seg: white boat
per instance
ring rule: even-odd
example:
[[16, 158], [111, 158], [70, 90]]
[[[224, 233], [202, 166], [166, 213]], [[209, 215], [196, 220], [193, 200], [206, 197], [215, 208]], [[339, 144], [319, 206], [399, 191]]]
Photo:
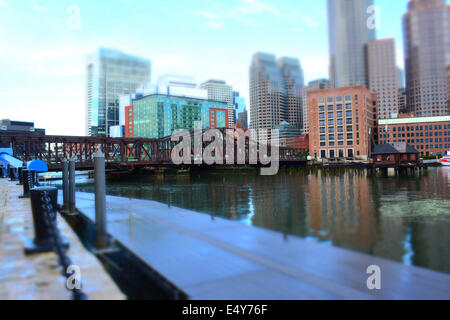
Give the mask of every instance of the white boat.
[[447, 155], [445, 155], [440, 159], [440, 163], [444, 166], [450, 166], [450, 151], [447, 151]]

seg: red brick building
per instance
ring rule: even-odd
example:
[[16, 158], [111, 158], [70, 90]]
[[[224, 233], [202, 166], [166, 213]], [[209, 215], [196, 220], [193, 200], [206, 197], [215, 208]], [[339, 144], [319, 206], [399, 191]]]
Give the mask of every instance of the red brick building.
[[285, 138], [281, 138], [279, 144], [280, 147], [285, 147], [298, 149], [302, 151], [310, 150], [309, 149], [309, 135], [307, 134], [308, 135], [303, 135], [299, 137]]
[[430, 155], [445, 154], [450, 148], [450, 115], [445, 116], [423, 117], [404, 117], [393, 119], [380, 119], [378, 123], [379, 144], [403, 142], [409, 144], [419, 151], [423, 155]]
[[377, 115], [376, 102], [378, 96], [362, 86], [356, 86], [354, 87], [338, 88], [312, 91], [308, 92], [309, 138], [309, 147], [310, 155], [315, 158], [345, 158], [368, 159], [376, 143]]

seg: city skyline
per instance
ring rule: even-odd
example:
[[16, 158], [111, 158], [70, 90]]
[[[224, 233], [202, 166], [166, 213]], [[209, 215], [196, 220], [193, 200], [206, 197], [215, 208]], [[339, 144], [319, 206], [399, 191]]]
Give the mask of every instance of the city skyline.
[[[0, 16], [9, 29], [0, 27], [0, 66], [7, 76], [0, 78], [0, 97], [4, 103], [2, 118], [22, 118], [35, 121], [37, 126], [46, 128], [49, 134], [84, 135], [85, 109], [86, 55], [102, 47], [109, 47], [150, 59], [152, 63], [152, 81], [162, 74], [169, 73], [192, 75], [198, 83], [214, 78], [222, 79], [232, 86], [249, 103], [248, 72], [252, 55], [258, 51], [265, 51], [280, 56], [289, 56], [299, 59], [305, 74], [305, 83], [318, 78], [328, 78], [328, 63], [329, 57], [326, 9], [326, 0], [313, 3], [305, 1], [262, 1], [250, 0], [221, 3], [209, 1], [189, 2], [170, 1], [162, 5], [127, 0], [108, 2], [108, 13], [99, 14], [106, 2], [78, 1], [74, 4], [66, 0], [51, 6], [45, 1], [25, 1], [26, 6], [20, 1], [1, 0], [0, 5]], [[377, 38], [392, 37], [396, 39], [396, 64], [403, 68], [401, 19], [406, 10], [407, 0], [393, 3], [385, 0], [374, 1], [381, 9], [381, 25], [377, 32]], [[78, 9], [80, 16], [79, 25], [72, 18]], [[18, 98], [18, 93], [24, 90], [28, 92], [27, 96]], [[143, 12], [151, 12], [152, 19], [147, 19]], [[115, 23], [108, 23], [113, 18]]]

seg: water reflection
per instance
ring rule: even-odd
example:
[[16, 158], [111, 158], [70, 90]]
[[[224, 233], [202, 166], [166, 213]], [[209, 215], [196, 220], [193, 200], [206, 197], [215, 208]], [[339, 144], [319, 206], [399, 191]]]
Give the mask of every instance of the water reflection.
[[[333, 245], [383, 257], [408, 264], [412, 264], [450, 273], [450, 251], [448, 247], [450, 240], [450, 168], [431, 168], [425, 176], [395, 177], [370, 177], [365, 170], [345, 170], [333, 173], [322, 171], [298, 171], [271, 176], [207, 174], [201, 174], [171, 177], [157, 176], [139, 176], [132, 179], [108, 181], [107, 193], [133, 198], [151, 199], [173, 205], [231, 219], [297, 236], [328, 242]], [[79, 190], [93, 193], [93, 185], [88, 183], [79, 186]]]

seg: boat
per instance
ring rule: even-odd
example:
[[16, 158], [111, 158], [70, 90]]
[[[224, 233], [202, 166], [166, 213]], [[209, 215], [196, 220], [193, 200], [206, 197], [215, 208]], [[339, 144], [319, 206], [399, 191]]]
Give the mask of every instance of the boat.
[[450, 151], [447, 151], [447, 154], [445, 155], [439, 160], [442, 165], [445, 166], [450, 166]]

